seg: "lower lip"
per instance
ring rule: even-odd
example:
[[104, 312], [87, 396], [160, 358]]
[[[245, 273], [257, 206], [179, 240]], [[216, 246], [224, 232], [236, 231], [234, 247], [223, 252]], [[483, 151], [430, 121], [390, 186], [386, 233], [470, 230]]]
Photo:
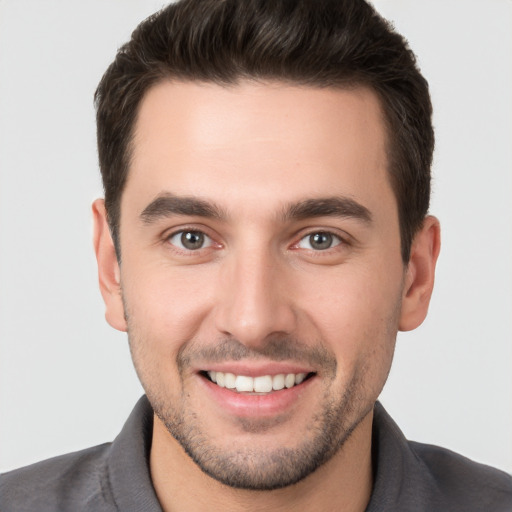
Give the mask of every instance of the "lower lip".
[[317, 378], [315, 375], [307, 379], [300, 384], [290, 388], [259, 395], [240, 393], [230, 389], [220, 387], [203, 376], [199, 376], [205, 387], [207, 392], [223, 409], [232, 414], [241, 417], [269, 417], [284, 412], [295, 405], [300, 400], [302, 395], [311, 388]]

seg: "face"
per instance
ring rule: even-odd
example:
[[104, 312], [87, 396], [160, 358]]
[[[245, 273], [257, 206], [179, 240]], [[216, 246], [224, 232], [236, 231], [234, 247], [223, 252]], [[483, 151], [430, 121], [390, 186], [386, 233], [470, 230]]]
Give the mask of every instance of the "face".
[[337, 454], [346, 439], [370, 413], [387, 377], [401, 315], [406, 274], [401, 257], [397, 204], [388, 179], [384, 122], [377, 97], [367, 89], [341, 90], [291, 86], [278, 83], [243, 83], [228, 88], [216, 85], [165, 82], [149, 90], [141, 105], [135, 131], [133, 159], [121, 203], [120, 237], [122, 261], [116, 278], [121, 291], [107, 299], [107, 318], [116, 328], [128, 330], [134, 365], [159, 420], [205, 473], [230, 486], [254, 489], [280, 488], [302, 479]]

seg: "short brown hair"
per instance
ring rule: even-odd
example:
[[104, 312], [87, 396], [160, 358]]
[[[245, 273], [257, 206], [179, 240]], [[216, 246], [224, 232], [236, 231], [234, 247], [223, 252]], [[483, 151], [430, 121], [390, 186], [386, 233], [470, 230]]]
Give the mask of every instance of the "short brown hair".
[[242, 79], [276, 80], [318, 87], [340, 87], [367, 86], [377, 93], [385, 115], [388, 135], [388, 162], [391, 185], [397, 198], [403, 262], [408, 262], [412, 240], [428, 212], [430, 196], [430, 173], [434, 144], [431, 103], [427, 84], [416, 64], [416, 60], [405, 39], [364, 0], [180, 0], [149, 17], [135, 29], [129, 42], [122, 46], [101, 80], [96, 92], [98, 150], [108, 219], [117, 253], [120, 258], [119, 239], [120, 201], [130, 164], [132, 135], [141, 99], [151, 86], [165, 79], [233, 84]]

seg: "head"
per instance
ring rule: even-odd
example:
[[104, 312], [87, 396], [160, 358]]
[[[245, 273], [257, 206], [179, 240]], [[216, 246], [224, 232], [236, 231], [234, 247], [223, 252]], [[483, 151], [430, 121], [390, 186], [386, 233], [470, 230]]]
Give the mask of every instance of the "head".
[[372, 409], [390, 370], [397, 329], [414, 329], [426, 316], [439, 244], [438, 222], [426, 215], [429, 198], [429, 173], [433, 141], [428, 90], [403, 39], [363, 1], [207, 0], [175, 3], [141, 24], [104, 75], [97, 92], [99, 154], [105, 189], [105, 203], [95, 203], [96, 243], [101, 287], [111, 325], [128, 333], [135, 367], [156, 414], [155, 431], [171, 448], [177, 442], [202, 471], [229, 486], [261, 490], [289, 486], [341, 458], [351, 445], [370, 445]]
[[434, 144], [434, 136], [431, 119], [432, 110], [427, 83], [417, 68], [414, 55], [403, 38], [364, 0], [243, 1], [202, 0], [178, 2], [151, 16], [137, 27], [130, 41], [123, 46], [103, 77], [96, 92], [98, 151], [110, 227], [119, 258], [120, 201], [129, 171], [133, 145], [133, 133], [140, 104], [147, 91], [157, 83], [169, 79], [230, 85], [245, 79], [278, 81], [315, 87], [350, 88], [366, 86], [376, 93], [383, 111], [387, 134], [388, 173], [398, 206], [403, 262], [407, 263], [413, 238], [428, 211], [430, 196], [430, 173]]

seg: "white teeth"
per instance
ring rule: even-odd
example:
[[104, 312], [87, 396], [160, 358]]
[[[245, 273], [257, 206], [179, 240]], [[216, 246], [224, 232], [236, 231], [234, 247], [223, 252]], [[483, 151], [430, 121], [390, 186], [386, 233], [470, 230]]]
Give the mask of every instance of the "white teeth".
[[293, 374], [287, 374], [285, 378], [285, 386], [286, 388], [290, 388], [294, 386], [295, 384], [295, 375]]
[[306, 374], [304, 373], [300, 373], [295, 375], [295, 384], [299, 384], [303, 381], [306, 376]]
[[267, 393], [271, 391], [272, 391], [272, 377], [268, 375], [264, 376], [259, 376], [254, 378], [254, 391], [257, 392]]
[[273, 377], [273, 379], [272, 386], [273, 390], [280, 390], [284, 388], [285, 386], [285, 375], [283, 374], [278, 374]]
[[232, 389], [236, 387], [236, 377], [234, 374], [230, 373], [225, 373], [224, 382], [226, 388]]
[[216, 372], [216, 381], [217, 385], [221, 387], [225, 387], [225, 374], [222, 372]]
[[238, 375], [236, 378], [235, 385], [237, 391], [240, 392], [250, 392], [254, 391], [254, 379], [251, 377]]
[[256, 377], [252, 377], [241, 375], [236, 375], [232, 373], [209, 371], [208, 375], [213, 382], [217, 383], [218, 386], [230, 389], [236, 389], [237, 392], [244, 392], [267, 393], [284, 389], [286, 387], [288, 389], [303, 382], [307, 374], [305, 373], [291, 374], [265, 375]]

